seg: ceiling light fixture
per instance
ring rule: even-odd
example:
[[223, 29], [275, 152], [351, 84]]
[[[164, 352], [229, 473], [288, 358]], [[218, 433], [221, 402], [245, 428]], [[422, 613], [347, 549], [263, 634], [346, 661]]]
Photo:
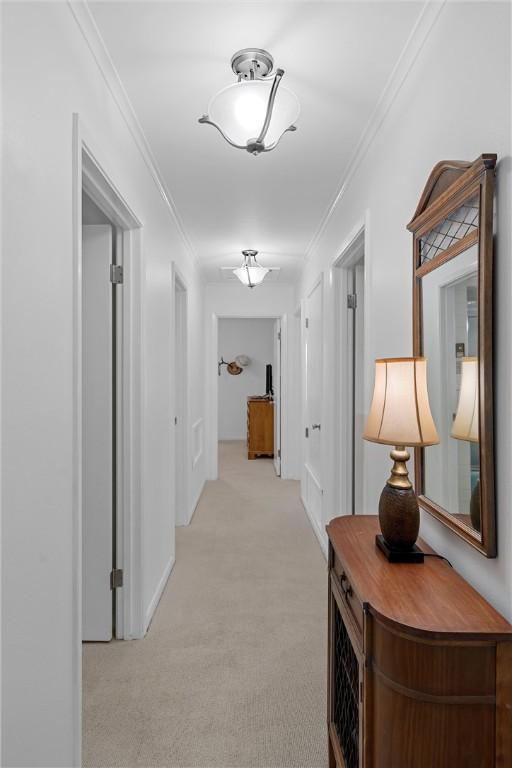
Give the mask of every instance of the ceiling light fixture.
[[241, 267], [233, 270], [233, 272], [240, 281], [247, 287], [252, 288], [261, 283], [267, 274], [273, 270], [263, 267], [257, 262], [256, 257], [259, 251], [253, 250], [244, 250], [242, 253], [244, 257], [244, 261]]
[[199, 118], [199, 123], [213, 125], [230, 145], [245, 150], [254, 155], [270, 151], [276, 147], [285, 132], [296, 130], [295, 123], [299, 116], [300, 107], [296, 94], [284, 87], [279, 87], [285, 70], [277, 69], [272, 78], [273, 58], [269, 53], [261, 49], [246, 48], [234, 54], [231, 61], [232, 70], [238, 78], [238, 82], [225, 87], [214, 96], [209, 104], [208, 113]]

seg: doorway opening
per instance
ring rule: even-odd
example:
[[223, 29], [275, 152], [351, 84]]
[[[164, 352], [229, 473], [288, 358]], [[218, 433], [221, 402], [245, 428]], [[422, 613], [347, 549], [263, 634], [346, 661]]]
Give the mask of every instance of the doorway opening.
[[365, 409], [365, 232], [363, 226], [346, 247], [335, 265], [336, 293], [336, 325], [337, 375], [338, 433], [340, 437], [338, 444], [341, 471], [338, 491], [341, 514], [355, 514], [364, 509], [364, 444], [362, 439]]
[[122, 272], [122, 254], [116, 247], [116, 227], [84, 191], [82, 197], [82, 399], [83, 472], [82, 480], [82, 640], [87, 641], [108, 641], [117, 635], [117, 604], [116, 593], [122, 571], [118, 569], [117, 530], [118, 501], [117, 494], [118, 452], [117, 429], [122, 427], [118, 417], [118, 386], [122, 388], [122, 373], [119, 367], [119, 335], [122, 330], [117, 312], [119, 303], [117, 294]]
[[187, 401], [188, 386], [187, 373], [188, 369], [187, 350], [188, 319], [187, 314], [187, 292], [186, 285], [174, 266], [173, 271], [174, 293], [174, 368], [175, 372], [174, 411], [175, 497], [175, 517], [176, 525], [187, 525], [190, 521], [191, 511], [189, 501], [189, 451], [186, 426], [188, 422], [187, 413]]
[[142, 597], [142, 481], [140, 456], [142, 435], [141, 298], [140, 222], [98, 163], [85, 140], [76, 115], [74, 119], [75, 173], [74, 193], [75, 269], [75, 432], [74, 446], [76, 489], [76, 604], [77, 688], [81, 692], [81, 645], [83, 641], [103, 641], [144, 637], [145, 632]]
[[214, 317], [217, 356], [213, 386], [215, 394], [216, 417], [212, 426], [215, 477], [217, 473], [219, 443], [237, 441], [248, 460], [268, 459], [272, 461], [277, 476], [281, 476], [282, 434], [282, 348], [283, 318], [269, 317]]

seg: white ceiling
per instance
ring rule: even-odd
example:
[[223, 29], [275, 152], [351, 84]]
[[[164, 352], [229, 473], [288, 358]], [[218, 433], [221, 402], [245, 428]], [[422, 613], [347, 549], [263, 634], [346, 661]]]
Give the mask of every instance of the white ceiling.
[[[424, 4], [420, 2], [244, 2], [128, 2], [90, 2], [90, 8], [174, 200], [189, 239], [210, 281], [222, 281], [220, 266], [239, 266], [242, 248], [258, 249], [262, 265], [280, 267], [279, 281], [295, 280], [309, 246], [338, 190], [343, 173]], [[284, 83], [296, 93], [302, 105], [297, 132], [286, 134], [275, 151], [256, 157], [228, 146], [213, 127], [197, 124], [214, 93], [235, 80], [230, 68], [231, 55], [240, 48], [251, 46], [268, 49], [277, 65], [285, 69]]]

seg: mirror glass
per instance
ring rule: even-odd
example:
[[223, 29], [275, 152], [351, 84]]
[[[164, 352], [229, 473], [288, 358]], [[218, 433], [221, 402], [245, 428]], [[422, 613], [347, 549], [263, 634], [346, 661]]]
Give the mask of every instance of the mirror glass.
[[422, 352], [428, 361], [428, 389], [432, 413], [441, 443], [424, 450], [424, 495], [470, 529], [475, 538], [481, 539], [480, 502], [479, 400], [478, 387], [478, 246], [474, 245], [422, 277]]

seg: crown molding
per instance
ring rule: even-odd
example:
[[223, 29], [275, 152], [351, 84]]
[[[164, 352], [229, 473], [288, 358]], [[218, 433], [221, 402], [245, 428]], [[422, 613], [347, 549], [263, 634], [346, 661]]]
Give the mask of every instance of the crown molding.
[[188, 236], [170, 191], [159, 168], [146, 136], [133, 107], [86, 0], [67, 0], [68, 6], [111, 94], [129, 130], [159, 192], [177, 228], [186, 250], [194, 261], [197, 267], [201, 270], [201, 264]]
[[373, 111], [367, 123], [344, 172], [335, 195], [305, 251], [305, 261], [309, 260], [329, 222], [338, 204], [347, 190], [359, 166], [368, 152], [386, 117], [407, 78], [435, 23], [443, 7], [447, 0], [426, 0], [421, 11]]

